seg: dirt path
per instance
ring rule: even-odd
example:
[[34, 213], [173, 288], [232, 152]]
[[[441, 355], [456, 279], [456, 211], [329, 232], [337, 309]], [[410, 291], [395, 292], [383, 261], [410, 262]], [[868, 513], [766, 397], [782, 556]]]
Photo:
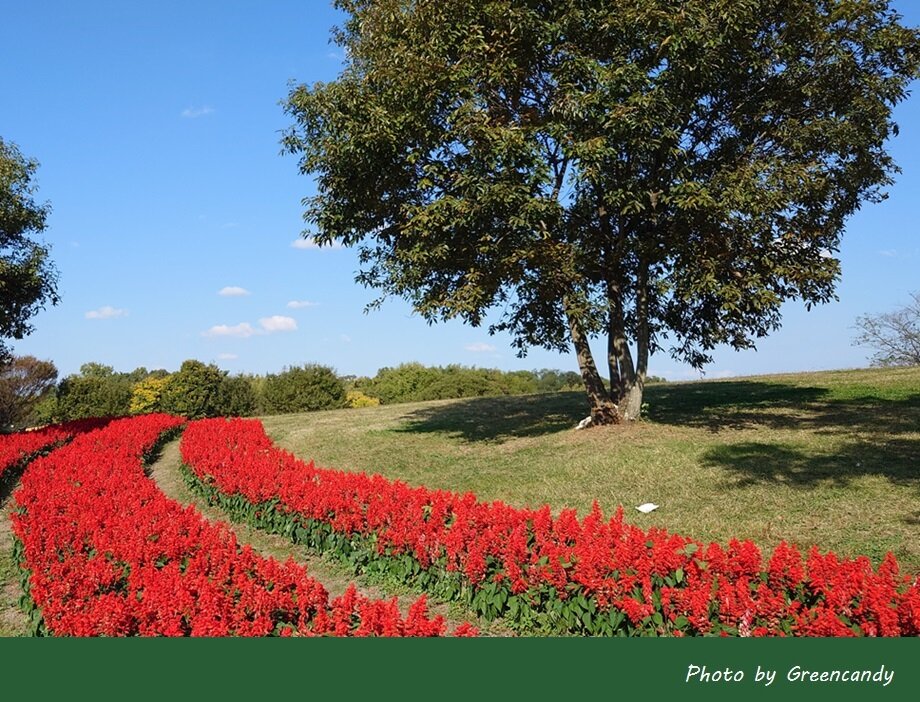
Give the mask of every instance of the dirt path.
[[[270, 534], [243, 523], [231, 520], [223, 510], [209, 505], [203, 499], [191, 492], [185, 484], [180, 471], [181, 461], [178, 439], [165, 445], [159, 458], [148, 469], [150, 475], [164, 494], [184, 505], [192, 505], [209, 520], [229, 523], [240, 542], [248, 544], [261, 554], [283, 561], [291, 557], [297, 562], [306, 566], [309, 574], [321, 582], [333, 598], [345, 592], [349, 583], [353, 582], [360, 593], [371, 598], [387, 598], [398, 596], [403, 614], [420, 593], [407, 590], [396, 592], [386, 591], [359, 576], [354, 575], [342, 565], [312, 553], [306, 547], [295, 544], [280, 535]], [[429, 612], [445, 616], [450, 631], [464, 621], [470, 621], [479, 628], [483, 635], [507, 636], [512, 634], [500, 624], [474, 620], [469, 615], [457, 614], [452, 606], [429, 601]]]
[[0, 481], [0, 636], [24, 636], [28, 634], [28, 619], [18, 605], [22, 593], [18, 579], [18, 568], [12, 559], [13, 537], [9, 512], [11, 505], [11, 493], [16, 483], [8, 479]]

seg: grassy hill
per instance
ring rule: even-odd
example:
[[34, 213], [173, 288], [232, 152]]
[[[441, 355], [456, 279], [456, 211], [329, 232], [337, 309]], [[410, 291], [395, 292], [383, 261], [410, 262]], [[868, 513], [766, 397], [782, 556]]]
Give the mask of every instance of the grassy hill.
[[[767, 552], [784, 539], [806, 549], [813, 545], [849, 556], [868, 555], [876, 564], [890, 549], [906, 570], [920, 573], [920, 367], [826, 372], [656, 385], [647, 389], [648, 419], [631, 425], [573, 431], [573, 425], [587, 414], [583, 393], [442, 401], [264, 418], [266, 429], [279, 445], [324, 467], [367, 471], [430, 487], [474, 492], [484, 500], [501, 499], [515, 505], [574, 507], [584, 514], [595, 498], [607, 514], [623, 504], [631, 521], [644, 527], [657, 526], [704, 540], [752, 539]], [[643, 516], [633, 506], [652, 501], [661, 507]]]

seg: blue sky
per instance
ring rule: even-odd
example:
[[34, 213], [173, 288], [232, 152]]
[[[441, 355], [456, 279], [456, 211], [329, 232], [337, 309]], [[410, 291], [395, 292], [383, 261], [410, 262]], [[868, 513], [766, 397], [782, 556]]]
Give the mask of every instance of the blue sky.
[[[15, 352], [53, 360], [63, 376], [94, 360], [127, 371], [139, 366], [175, 370], [187, 357], [215, 363], [231, 372], [265, 373], [308, 362], [328, 364], [342, 374], [373, 374], [378, 368], [413, 360], [432, 365], [454, 363], [510, 369], [577, 368], [574, 357], [533, 349], [525, 359], [516, 358], [508, 337], [454, 323], [429, 326], [402, 300], [389, 300], [379, 312], [362, 312], [375, 293], [354, 283], [357, 257], [347, 249], [295, 248], [303, 226], [301, 200], [313, 187], [297, 172], [295, 158], [280, 155], [279, 132], [290, 124], [280, 105], [290, 84], [335, 79], [342, 58], [328, 36], [337, 14], [323, 0], [192, 2], [5, 2], [0, 50], [0, 135], [40, 162], [38, 199], [50, 201], [53, 211], [45, 237], [60, 275], [61, 304], [35, 316], [36, 333], [14, 344]], [[895, 111], [902, 133], [890, 147], [903, 171], [885, 203], [865, 206], [848, 224], [840, 253], [843, 271], [837, 301], [808, 312], [797, 302], [784, 307], [784, 327], [748, 353], [719, 348], [706, 377], [867, 366], [868, 350], [851, 346], [856, 316], [890, 310], [907, 302], [909, 291], [920, 289], [920, 240], [916, 235], [920, 210], [920, 95], [914, 95]], [[662, 353], [651, 358], [650, 372], [673, 379], [697, 378], [698, 374]], [[907, 24], [920, 25], [920, 2], [895, 0]]]

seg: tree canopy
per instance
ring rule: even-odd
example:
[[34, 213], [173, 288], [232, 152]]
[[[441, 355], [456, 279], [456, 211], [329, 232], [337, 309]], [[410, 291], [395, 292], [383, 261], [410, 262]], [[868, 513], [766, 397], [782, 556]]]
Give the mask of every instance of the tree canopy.
[[[534, 345], [565, 351], [574, 346], [596, 423], [638, 416], [650, 354], [666, 348], [675, 358], [702, 368], [718, 343], [745, 349], [780, 325], [780, 305], [791, 298], [809, 305], [832, 300], [840, 266], [836, 254], [846, 219], [865, 202], [878, 202], [897, 171], [885, 143], [898, 130], [890, 114], [918, 73], [920, 32], [904, 26], [885, 0], [494, 0], [338, 0], [347, 17], [333, 39], [346, 51], [343, 70], [335, 81], [292, 88], [285, 105], [293, 120], [282, 145], [316, 181], [317, 192], [304, 200], [308, 232], [320, 245], [337, 242], [360, 248], [359, 281], [388, 295], [404, 296], [428, 321], [455, 318], [480, 326], [492, 310], [490, 332], [508, 331], [521, 354]], [[588, 341], [605, 335], [610, 388], [600, 378]]]
[[0, 362], [10, 359], [10, 351], [4, 339], [20, 339], [34, 331], [28, 320], [48, 303], [57, 304], [57, 272], [48, 258], [48, 248], [29, 238], [44, 231], [50, 205], [37, 203], [34, 198], [35, 191], [34, 176], [38, 165], [34, 160], [26, 159], [15, 145], [0, 138]]

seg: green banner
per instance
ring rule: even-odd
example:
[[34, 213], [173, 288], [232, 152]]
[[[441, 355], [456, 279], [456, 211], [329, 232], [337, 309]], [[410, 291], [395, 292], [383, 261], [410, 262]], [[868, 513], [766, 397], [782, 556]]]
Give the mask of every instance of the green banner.
[[710, 639], [679, 640], [513, 639], [447, 640], [224, 639], [196, 640], [138, 639], [2, 639], [0, 645], [2, 692], [41, 697], [86, 693], [93, 699], [121, 699], [148, 691], [160, 697], [223, 699], [261, 699], [283, 695], [306, 700], [388, 694], [401, 699], [525, 700], [634, 699], [779, 700], [914, 700], [920, 696], [920, 641], [913, 639], [883, 640], [796, 639], [792, 640]]

